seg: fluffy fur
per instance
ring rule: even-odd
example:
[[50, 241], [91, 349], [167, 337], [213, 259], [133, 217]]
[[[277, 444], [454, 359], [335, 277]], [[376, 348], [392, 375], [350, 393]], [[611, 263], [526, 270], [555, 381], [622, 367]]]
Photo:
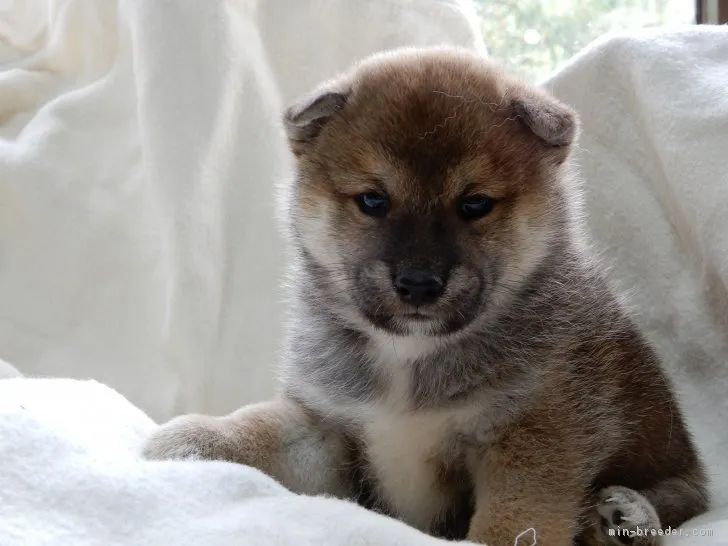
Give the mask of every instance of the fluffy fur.
[[[707, 508], [704, 472], [667, 379], [653, 351], [609, 289], [582, 242], [579, 226], [579, 192], [568, 161], [578, 130], [576, 114], [548, 94], [518, 82], [481, 57], [453, 49], [400, 50], [371, 58], [292, 105], [283, 118], [297, 165], [297, 178], [285, 187], [286, 227], [294, 251], [289, 278], [292, 317], [279, 399], [220, 418], [184, 415], [159, 428], [144, 451], [151, 458], [194, 456], [230, 460], [258, 467], [295, 491], [352, 498], [435, 535], [509, 546], [523, 530], [534, 527], [539, 545], [657, 543], [660, 536], [629, 536], [621, 532], [677, 526]], [[445, 291], [433, 302], [413, 306], [394, 287], [399, 274], [416, 268], [441, 279]], [[493, 209], [474, 219], [462, 218], [463, 201], [486, 196]], [[372, 194], [386, 198], [388, 208], [380, 215], [365, 213], [359, 198]]]

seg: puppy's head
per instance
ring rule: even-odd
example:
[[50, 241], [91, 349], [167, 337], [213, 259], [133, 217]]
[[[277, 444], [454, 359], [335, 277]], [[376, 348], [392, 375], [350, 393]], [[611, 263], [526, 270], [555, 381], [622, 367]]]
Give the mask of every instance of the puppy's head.
[[287, 109], [284, 121], [291, 148], [297, 159], [297, 175], [288, 204], [292, 229], [311, 280], [324, 289], [339, 315], [400, 335], [417, 334], [443, 335], [459, 330], [515, 292], [563, 234], [565, 190], [562, 172], [578, 127], [574, 113], [547, 94], [510, 78], [486, 59], [455, 49], [399, 50], [370, 58], [334, 81], [328, 82]]

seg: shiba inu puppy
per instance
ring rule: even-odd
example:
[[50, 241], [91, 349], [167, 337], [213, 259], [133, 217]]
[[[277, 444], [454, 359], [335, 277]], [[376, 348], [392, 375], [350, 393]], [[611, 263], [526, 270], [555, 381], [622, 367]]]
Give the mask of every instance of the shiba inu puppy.
[[292, 315], [279, 399], [243, 408], [226, 417], [181, 416], [159, 428], [144, 448], [150, 459], [190, 457], [227, 460], [256, 467], [297, 492], [348, 497], [434, 535], [501, 546], [509, 546], [528, 529], [542, 545], [659, 543], [650, 530], [677, 526], [706, 509], [708, 503], [703, 470], [670, 385], [653, 351], [607, 286], [581, 238], [579, 223], [579, 188], [571, 172], [570, 155], [578, 130], [576, 114], [545, 92], [518, 82], [487, 60], [459, 49], [397, 50], [370, 58], [304, 97], [285, 112], [284, 122], [298, 172], [284, 190], [285, 226], [294, 253], [289, 276]]

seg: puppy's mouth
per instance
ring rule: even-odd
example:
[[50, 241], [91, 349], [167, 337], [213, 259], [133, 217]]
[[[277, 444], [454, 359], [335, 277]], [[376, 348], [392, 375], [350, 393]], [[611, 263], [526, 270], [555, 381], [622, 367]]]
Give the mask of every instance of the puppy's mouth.
[[418, 310], [412, 312], [407, 312], [400, 315], [396, 315], [394, 316], [405, 320], [411, 320], [417, 322], [437, 320], [437, 317], [431, 314]]
[[367, 319], [372, 325], [391, 334], [406, 336], [415, 334], [422, 335], [441, 336], [456, 332], [467, 325], [469, 321], [460, 316], [456, 317], [444, 317], [425, 310], [415, 310], [396, 313], [374, 313], [364, 312]]

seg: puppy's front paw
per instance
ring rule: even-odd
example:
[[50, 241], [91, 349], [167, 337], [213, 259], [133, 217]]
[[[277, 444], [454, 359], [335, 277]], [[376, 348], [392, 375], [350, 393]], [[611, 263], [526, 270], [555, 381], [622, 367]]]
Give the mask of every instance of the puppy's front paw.
[[599, 520], [601, 533], [606, 544], [617, 546], [633, 545], [638, 546], [654, 546], [660, 544], [660, 535], [653, 535], [651, 531], [660, 529], [660, 522], [659, 517], [651, 503], [638, 492], [626, 487], [618, 486], [604, 488], [599, 495], [599, 500], [596, 508]]
[[218, 418], [201, 415], [184, 415], [175, 418], [158, 428], [146, 442], [142, 451], [143, 457], [150, 460], [189, 459], [217, 460], [234, 461], [236, 447], [234, 438], [228, 429], [228, 425]]

